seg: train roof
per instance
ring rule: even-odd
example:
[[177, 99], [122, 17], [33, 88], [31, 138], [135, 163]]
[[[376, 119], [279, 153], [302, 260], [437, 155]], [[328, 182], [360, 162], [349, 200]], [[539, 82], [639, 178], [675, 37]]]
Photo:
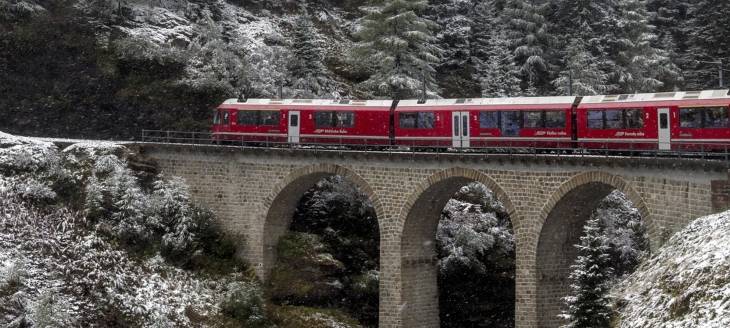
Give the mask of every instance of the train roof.
[[240, 106], [251, 105], [260, 106], [275, 105], [279, 106], [284, 105], [289, 107], [300, 106], [336, 106], [340, 107], [344, 106], [361, 107], [385, 107], [390, 108], [393, 102], [392, 100], [354, 100], [332, 99], [248, 99], [242, 102], [235, 98], [224, 101], [223, 105], [235, 105]]
[[417, 100], [401, 100], [398, 107], [427, 107], [452, 105], [473, 106], [498, 106], [521, 105], [573, 105], [577, 97], [569, 96], [560, 96], [558, 97], [522, 97], [500, 98], [478, 98], [456, 99], [429, 99], [424, 102], [420, 102]]
[[581, 104], [603, 104], [622, 103], [645, 102], [660, 102], [683, 101], [709, 100], [726, 99], [730, 99], [729, 89], [723, 90], [686, 91], [652, 93], [632, 94], [610, 95], [605, 95], [587, 96], [582, 99]]

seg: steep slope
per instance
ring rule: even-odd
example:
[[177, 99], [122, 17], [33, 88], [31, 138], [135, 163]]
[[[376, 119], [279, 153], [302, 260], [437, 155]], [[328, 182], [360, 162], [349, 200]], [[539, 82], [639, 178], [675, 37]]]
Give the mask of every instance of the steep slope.
[[676, 234], [646, 262], [639, 267], [637, 271], [618, 284], [614, 294], [618, 316], [615, 327], [659, 327], [672, 328], [697, 327], [712, 328], [730, 327], [730, 211], [701, 218], [695, 221], [682, 231]]

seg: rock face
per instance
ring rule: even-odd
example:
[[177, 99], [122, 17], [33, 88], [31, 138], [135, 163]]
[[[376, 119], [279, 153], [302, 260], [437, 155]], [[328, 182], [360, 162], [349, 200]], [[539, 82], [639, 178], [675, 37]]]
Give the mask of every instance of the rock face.
[[618, 316], [614, 323], [614, 327], [665, 327], [669, 328], [698, 327], [712, 328], [730, 327], [730, 211], [700, 218], [675, 235], [633, 274], [618, 284], [614, 294]]

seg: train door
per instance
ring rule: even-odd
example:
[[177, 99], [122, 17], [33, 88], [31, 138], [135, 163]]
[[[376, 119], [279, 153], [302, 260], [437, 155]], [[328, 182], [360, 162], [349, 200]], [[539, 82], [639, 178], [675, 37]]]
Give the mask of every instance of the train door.
[[671, 138], [670, 129], [671, 125], [670, 118], [671, 120], [670, 112], [670, 108], [658, 108], [658, 144], [659, 150], [671, 150]]
[[453, 133], [452, 134], [453, 147], [458, 148], [466, 148], [470, 147], [469, 112], [452, 112]]
[[300, 111], [289, 111], [288, 126], [288, 143], [300, 143]]

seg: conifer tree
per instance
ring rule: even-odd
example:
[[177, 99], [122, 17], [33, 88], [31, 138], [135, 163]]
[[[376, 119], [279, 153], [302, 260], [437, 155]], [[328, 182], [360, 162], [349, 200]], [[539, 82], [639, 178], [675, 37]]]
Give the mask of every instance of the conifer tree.
[[369, 89], [379, 96], [386, 96], [400, 99], [419, 96], [423, 80], [425, 80], [427, 92], [432, 96], [436, 96], [438, 91], [434, 77], [435, 70], [434, 65], [438, 63], [442, 51], [437, 45], [433, 32], [438, 26], [432, 21], [421, 16], [428, 5], [426, 0], [381, 0], [374, 6], [361, 8], [367, 13], [363, 20], [362, 29], [357, 33], [360, 39], [356, 53], [358, 59], [365, 62], [372, 63], [374, 72], [364, 84]]
[[524, 88], [531, 82], [536, 87], [541, 88], [546, 81], [549, 72], [545, 49], [549, 43], [545, 17], [543, 15], [544, 5], [538, 4], [524, 0], [507, 0], [502, 17], [507, 39], [514, 56], [516, 65], [520, 68]]
[[[656, 48], [662, 49], [670, 59], [674, 63], [683, 71], [690, 67], [690, 63], [686, 61], [686, 54], [688, 50], [689, 33], [686, 33], [689, 19], [688, 14], [690, 3], [685, 1], [665, 0], [647, 0], [647, 7], [650, 17], [650, 23], [654, 28], [654, 32], [657, 36], [653, 45]], [[672, 87], [681, 88], [685, 82], [681, 75], [671, 80], [672, 76], [662, 78], [668, 87]]]
[[692, 63], [691, 67], [694, 72], [688, 74], [689, 88], [694, 89], [718, 88], [718, 65], [705, 63], [720, 60], [725, 64], [724, 68], [730, 67], [730, 40], [728, 36], [730, 32], [730, 2], [719, 0], [697, 0], [690, 8], [691, 21], [687, 32], [690, 36], [690, 50], [687, 55], [687, 61]]
[[621, 14], [617, 28], [617, 38], [614, 43], [614, 59], [616, 64], [616, 68], [613, 75], [615, 81], [623, 93], [652, 92], [661, 88], [664, 84], [658, 77], [678, 75], [677, 68], [661, 50], [653, 47], [653, 43], [656, 37], [648, 23], [648, 14], [643, 0], [622, 0], [619, 4], [619, 10]]
[[493, 32], [489, 39], [491, 49], [488, 53], [488, 57], [487, 61], [480, 69], [482, 76], [482, 97], [513, 97], [521, 94], [519, 74], [519, 69], [514, 63], [514, 59], [513, 54], [509, 51], [507, 42], [504, 38], [503, 34], [499, 32]]
[[296, 21], [293, 36], [292, 52], [293, 56], [289, 69], [291, 84], [295, 97], [300, 98], [310, 98], [328, 96], [334, 89], [334, 84], [328, 76], [326, 67], [323, 63], [323, 51], [321, 44], [317, 38], [314, 26], [309, 16], [303, 15]]
[[557, 79], [553, 80], [553, 84], [560, 95], [573, 95], [582, 96], [604, 94], [613, 88], [608, 83], [608, 75], [602, 71], [598, 64], [598, 59], [589, 51], [583, 38], [574, 38], [568, 45], [566, 49], [565, 67]]
[[444, 50], [441, 61], [436, 68], [439, 85], [444, 97], [451, 98], [464, 98], [477, 96], [479, 92], [479, 84], [475, 76], [475, 62], [473, 58], [472, 35], [475, 23], [475, 0], [430, 0], [427, 17], [437, 23], [441, 27], [436, 35], [438, 46]]
[[561, 316], [569, 322], [563, 328], [598, 328], [609, 327], [611, 313], [608, 294], [609, 288], [608, 282], [611, 278], [612, 272], [610, 265], [610, 259], [608, 241], [601, 231], [599, 218], [591, 218], [584, 227], [584, 235], [580, 238], [581, 242], [577, 247], [578, 251], [578, 256], [571, 268], [573, 270], [570, 276], [572, 294], [564, 299], [568, 309]]

